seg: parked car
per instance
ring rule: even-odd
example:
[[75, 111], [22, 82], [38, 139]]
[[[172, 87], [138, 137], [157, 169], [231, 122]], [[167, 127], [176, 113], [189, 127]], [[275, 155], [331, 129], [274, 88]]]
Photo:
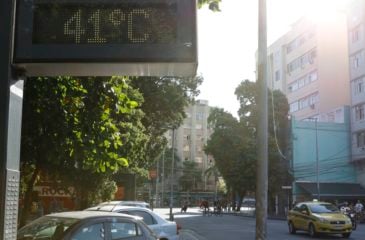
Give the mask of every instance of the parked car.
[[240, 210], [241, 212], [246, 214], [249, 215], [255, 215], [255, 211], [256, 209], [255, 207], [256, 203], [254, 198], [244, 198], [242, 201], [241, 207]]
[[121, 206], [135, 206], [147, 208], [150, 208], [150, 204], [146, 202], [140, 201], [107, 201], [109, 202], [104, 202], [97, 205], [97, 206], [101, 206], [105, 205], [110, 206], [110, 205]]
[[330, 203], [313, 201], [314, 202], [306, 202], [298, 203], [293, 209], [289, 211], [288, 218], [288, 225], [290, 234], [295, 234], [297, 230], [303, 230], [308, 232], [311, 237], [314, 237], [318, 234], [341, 234], [345, 238], [349, 238], [352, 232], [352, 225], [351, 220], [347, 216], [340, 212], [338, 208]]
[[35, 220], [18, 230], [17, 240], [33, 240], [37, 239], [48, 240], [76, 240], [95, 239], [102, 240], [123, 239], [125, 238], [139, 240], [157, 240], [157, 237], [139, 217], [129, 215], [110, 212], [84, 211], [76, 211], [72, 212], [62, 212], [46, 215]]
[[104, 205], [93, 207], [85, 210], [92, 211], [105, 211], [114, 212], [132, 215], [142, 217], [144, 222], [150, 227], [161, 240], [176, 240], [179, 238], [179, 234], [180, 226], [175, 222], [166, 220], [162, 217], [149, 209], [142, 207], [125, 206], [119, 205], [112, 205], [114, 204], [108, 205], [104, 204]]

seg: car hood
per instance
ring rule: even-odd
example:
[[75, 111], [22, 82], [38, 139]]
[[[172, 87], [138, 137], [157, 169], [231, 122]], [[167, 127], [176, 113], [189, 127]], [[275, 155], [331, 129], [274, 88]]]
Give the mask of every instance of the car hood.
[[343, 214], [339, 213], [313, 213], [313, 216], [320, 218], [325, 218], [327, 220], [348, 220], [348, 217]]

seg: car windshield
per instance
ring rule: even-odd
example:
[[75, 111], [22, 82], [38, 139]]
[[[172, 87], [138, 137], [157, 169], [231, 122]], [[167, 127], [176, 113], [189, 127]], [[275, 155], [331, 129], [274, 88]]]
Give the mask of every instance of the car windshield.
[[68, 218], [64, 218], [44, 216], [36, 220], [30, 224], [22, 228], [18, 231], [17, 240], [26, 239], [30, 239], [34, 240], [39, 239], [45, 240], [56, 239], [73, 224], [78, 221], [78, 219]]
[[331, 204], [317, 204], [313, 205], [309, 205], [309, 207], [312, 213], [337, 213], [339, 212], [338, 208]]

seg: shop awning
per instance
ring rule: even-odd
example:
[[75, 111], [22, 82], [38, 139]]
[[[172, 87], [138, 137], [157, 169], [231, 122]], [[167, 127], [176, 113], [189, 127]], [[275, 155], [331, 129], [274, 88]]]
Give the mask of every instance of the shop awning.
[[[320, 194], [321, 198], [332, 199], [365, 199], [365, 188], [359, 184], [355, 183], [320, 183]], [[297, 186], [309, 194], [314, 198], [316, 198], [318, 193], [317, 190], [317, 182], [296, 182]]]

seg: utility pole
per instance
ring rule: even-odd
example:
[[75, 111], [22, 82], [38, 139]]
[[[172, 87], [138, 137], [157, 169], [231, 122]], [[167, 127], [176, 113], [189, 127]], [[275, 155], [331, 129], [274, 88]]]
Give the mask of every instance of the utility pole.
[[316, 151], [316, 173], [317, 189], [317, 193], [318, 201], [320, 201], [320, 189], [319, 172], [319, 160], [318, 137], [318, 124], [317, 126], [318, 119], [316, 118], [314, 118], [315, 122], [315, 135]]
[[173, 204], [173, 189], [174, 171], [174, 159], [175, 137], [175, 128], [173, 128], [172, 133], [172, 159], [171, 170], [170, 187], [170, 213], [169, 220], [171, 221], [175, 220], [173, 218], [172, 210]]
[[266, 0], [259, 0], [259, 4], [258, 9], [259, 13], [258, 40], [258, 65], [257, 73], [258, 71], [257, 82], [259, 86], [258, 101], [258, 110], [259, 108], [258, 117], [259, 121], [258, 128], [258, 155], [257, 164], [256, 187], [256, 240], [265, 240], [267, 233], [267, 207], [268, 185], [268, 104], [267, 81], [267, 35], [266, 4]]

